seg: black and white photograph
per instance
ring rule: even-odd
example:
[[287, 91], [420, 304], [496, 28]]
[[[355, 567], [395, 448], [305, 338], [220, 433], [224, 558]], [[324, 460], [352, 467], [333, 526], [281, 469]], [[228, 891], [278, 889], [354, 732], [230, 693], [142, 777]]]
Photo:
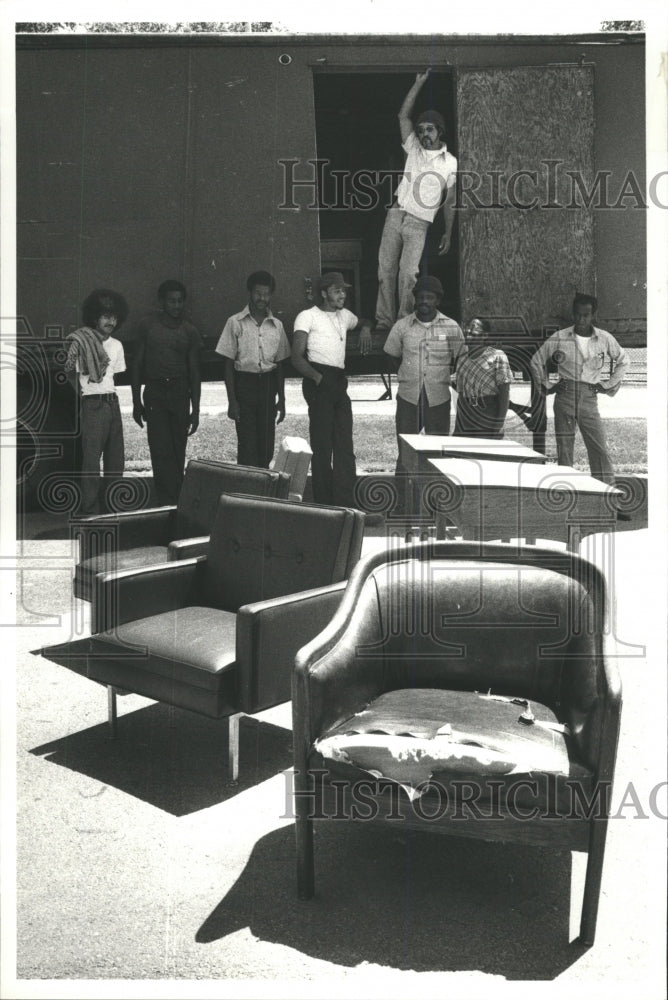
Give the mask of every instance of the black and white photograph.
[[666, 998], [666, 669], [668, 217], [668, 14], [660, 3], [567, 5], [551, 10], [480, 3], [456, 10], [348, 0], [333, 7], [0, 3], [0, 151], [1, 589], [2, 997], [8, 1000], [221, 997], [501, 998], [508, 995]]

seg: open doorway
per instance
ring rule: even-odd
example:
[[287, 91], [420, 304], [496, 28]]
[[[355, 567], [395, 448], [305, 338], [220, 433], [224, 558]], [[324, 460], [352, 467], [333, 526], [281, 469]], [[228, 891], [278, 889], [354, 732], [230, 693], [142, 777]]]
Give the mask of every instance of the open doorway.
[[[351, 306], [361, 316], [373, 320], [375, 315], [378, 251], [385, 217], [403, 170], [405, 155], [402, 149], [397, 115], [405, 96], [415, 79], [415, 73], [387, 71], [357, 73], [317, 72], [314, 81], [317, 157], [326, 163], [320, 170], [320, 206], [319, 211], [321, 258], [323, 265], [341, 270], [352, 285]], [[444, 257], [438, 257], [438, 245], [443, 232], [443, 218], [439, 211], [429, 231], [423, 261], [430, 273], [439, 277], [446, 292], [440, 309], [455, 320], [460, 318], [457, 227], [455, 225], [450, 251]], [[446, 142], [449, 150], [457, 157], [453, 78], [450, 72], [433, 72], [417, 98], [413, 115], [431, 106], [440, 111], [446, 123]]]

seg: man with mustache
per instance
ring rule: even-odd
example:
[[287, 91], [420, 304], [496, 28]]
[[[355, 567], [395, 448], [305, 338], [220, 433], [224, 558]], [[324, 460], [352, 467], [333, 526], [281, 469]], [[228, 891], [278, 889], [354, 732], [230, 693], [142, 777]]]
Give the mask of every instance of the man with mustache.
[[[448, 151], [444, 140], [445, 124], [442, 114], [432, 109], [419, 113], [413, 125], [411, 114], [418, 94], [429, 75], [429, 70], [418, 73], [401, 106], [398, 117], [403, 148], [407, 156], [402, 179], [397, 189], [394, 201], [387, 214], [379, 250], [378, 275], [379, 286], [376, 308], [376, 328], [389, 330], [395, 321], [409, 315], [413, 309], [413, 291], [429, 227], [442, 203], [445, 231], [439, 245], [439, 255], [444, 255], [449, 251], [454, 215], [457, 160]], [[396, 304], [397, 292], [399, 301], [398, 314]]]

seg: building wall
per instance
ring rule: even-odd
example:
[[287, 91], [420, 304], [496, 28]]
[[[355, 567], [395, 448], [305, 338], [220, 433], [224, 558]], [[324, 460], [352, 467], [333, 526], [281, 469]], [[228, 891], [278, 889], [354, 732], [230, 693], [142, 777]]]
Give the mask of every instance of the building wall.
[[[170, 44], [132, 41], [110, 47], [107, 40], [65, 42], [52, 36], [17, 52], [17, 101], [19, 309], [39, 337], [47, 326], [76, 327], [81, 299], [96, 285], [114, 286], [129, 298], [132, 318], [152, 305], [158, 282], [169, 276], [184, 278], [190, 291], [192, 316], [207, 338], [215, 339], [227, 315], [243, 306], [245, 277], [253, 268], [266, 267], [277, 276], [276, 307], [289, 325], [304, 301], [304, 280], [319, 272], [318, 212], [306, 208], [313, 194], [305, 188], [296, 198], [302, 210], [283, 209], [281, 160], [296, 159], [303, 164], [316, 153], [312, 71], [417, 70], [431, 64], [451, 67], [536, 65], [583, 60], [595, 63], [595, 167], [609, 172], [610, 201], [615, 202], [628, 171], [633, 171], [644, 191], [644, 45], [635, 43], [585, 44], [509, 41], [504, 44], [435, 38], [425, 40], [246, 38], [203, 44], [201, 39]], [[594, 218], [596, 285], [602, 317], [645, 317], [645, 217], [630, 197], [626, 209], [596, 208]]]

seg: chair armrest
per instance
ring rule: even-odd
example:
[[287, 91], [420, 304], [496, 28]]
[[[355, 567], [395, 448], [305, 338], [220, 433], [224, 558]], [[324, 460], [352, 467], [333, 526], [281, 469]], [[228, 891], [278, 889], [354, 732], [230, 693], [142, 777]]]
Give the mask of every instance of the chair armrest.
[[210, 535], [204, 535], [195, 537], [171, 541], [168, 546], [168, 558], [170, 561], [175, 560], [182, 560], [208, 554], [210, 539]]
[[201, 571], [200, 566], [207, 557], [200, 557], [129, 570], [98, 574], [95, 579], [95, 587], [91, 611], [91, 630], [93, 634], [110, 630], [122, 624], [191, 605], [197, 592]]
[[167, 545], [171, 537], [176, 507], [172, 506], [154, 508], [90, 517], [78, 520], [72, 526], [73, 537], [79, 541], [79, 563], [110, 549], [119, 551], [137, 547], [160, 545]]
[[290, 700], [293, 668], [296, 652], [326, 626], [339, 606], [346, 586], [345, 582], [242, 606], [237, 613], [236, 645], [239, 709], [244, 712], [253, 713]]

